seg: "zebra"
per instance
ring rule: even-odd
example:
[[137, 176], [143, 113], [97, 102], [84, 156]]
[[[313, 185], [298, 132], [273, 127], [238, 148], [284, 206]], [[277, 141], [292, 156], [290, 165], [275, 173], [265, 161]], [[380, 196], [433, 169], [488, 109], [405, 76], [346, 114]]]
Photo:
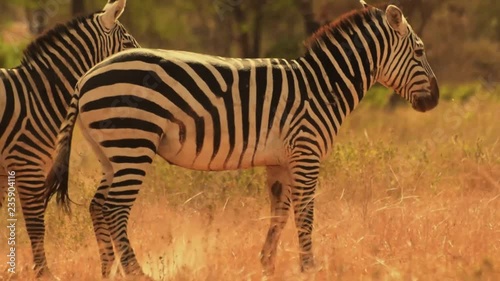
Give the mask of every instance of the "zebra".
[[[44, 248], [45, 176], [51, 166], [52, 156], [56, 142], [59, 128], [66, 115], [69, 103], [76, 83], [80, 77], [94, 65], [113, 54], [125, 49], [139, 47], [138, 43], [126, 30], [118, 20], [126, 5], [126, 0], [109, 0], [102, 10], [85, 17], [79, 17], [63, 25], [58, 25], [31, 43], [24, 52], [23, 59], [20, 65], [11, 69], [0, 69], [0, 208], [7, 192], [7, 173], [15, 173], [16, 185], [32, 249], [35, 271], [39, 277], [45, 274], [49, 275]], [[9, 207], [15, 203], [8, 202]]]
[[308, 40], [306, 55], [294, 60], [273, 58], [249, 59], [220, 57], [182, 51], [142, 49], [129, 50], [113, 56], [97, 65], [79, 80], [65, 121], [61, 127], [54, 164], [47, 178], [47, 201], [56, 194], [59, 205], [68, 207], [68, 165], [73, 128], [77, 121], [102, 165], [103, 177], [89, 207], [100, 251], [103, 277], [108, 277], [114, 259], [113, 244], [121, 256], [121, 264], [126, 275], [144, 275], [127, 235], [127, 225], [130, 212], [153, 158], [157, 154], [171, 164], [195, 170], [209, 171], [230, 170], [265, 166], [271, 206], [271, 221], [260, 257], [264, 273], [273, 275], [278, 241], [292, 209], [294, 214], [300, 250], [301, 271], [309, 271], [315, 268], [312, 247], [314, 200], [321, 161], [329, 155], [341, 124], [359, 103], [369, 88], [378, 82], [394, 90], [408, 101], [416, 111], [425, 112], [438, 105], [439, 89], [436, 78], [427, 60], [422, 40], [415, 34], [398, 7], [391, 5], [381, 9], [365, 5], [363, 9], [350, 12], [336, 21], [322, 27]]

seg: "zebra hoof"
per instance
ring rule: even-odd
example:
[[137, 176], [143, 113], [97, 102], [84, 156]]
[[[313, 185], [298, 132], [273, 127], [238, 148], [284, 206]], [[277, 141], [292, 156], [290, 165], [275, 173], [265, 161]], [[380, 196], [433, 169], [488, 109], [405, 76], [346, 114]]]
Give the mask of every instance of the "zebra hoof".
[[271, 267], [267, 267], [263, 268], [262, 273], [264, 277], [269, 277], [273, 276], [275, 271], [275, 267], [273, 266], [269, 266]]
[[48, 267], [44, 265], [40, 266], [41, 265], [34, 265], [33, 268], [34, 272], [35, 270], [35, 275], [38, 280], [56, 281], [60, 281], [60, 279], [52, 274]]
[[58, 277], [54, 275], [47, 269], [46, 268], [43, 272], [43, 273], [37, 275], [37, 279], [39, 280], [48, 281], [60, 281], [62, 280]]
[[151, 277], [146, 275], [129, 275], [123, 280], [132, 281], [153, 281], [155, 280]]
[[271, 258], [269, 254], [265, 254], [264, 251], [261, 254], [262, 273], [264, 277], [269, 277], [273, 275], [274, 275], [275, 269], [274, 261]]
[[316, 267], [314, 262], [312, 258], [310, 258], [302, 260], [301, 265], [301, 272], [304, 273], [312, 273], [316, 271]]

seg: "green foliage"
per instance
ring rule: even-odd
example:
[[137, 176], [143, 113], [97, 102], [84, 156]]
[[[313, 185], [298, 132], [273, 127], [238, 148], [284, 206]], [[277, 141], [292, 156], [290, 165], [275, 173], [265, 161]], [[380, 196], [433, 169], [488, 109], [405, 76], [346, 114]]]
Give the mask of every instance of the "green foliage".
[[18, 45], [7, 44], [4, 42], [0, 40], [0, 66], [4, 68], [11, 68], [20, 64], [20, 61], [23, 55], [22, 49], [23, 50], [24, 49], [26, 44], [22, 44]]
[[[255, 17], [254, 2], [226, 0], [199, 2], [191, 0], [162, 2], [146, 0], [138, 2], [129, 1], [123, 21], [144, 46], [194, 51], [225, 56], [240, 56], [238, 34], [242, 32], [253, 34]], [[459, 1], [446, 1], [439, 4], [429, 1], [421, 2], [434, 8], [433, 13], [427, 19], [423, 34], [429, 60], [439, 80], [452, 82], [474, 81], [479, 77], [489, 77], [498, 82], [500, 59], [498, 55], [499, 42], [498, 29], [498, 1], [492, 0], [475, 2]], [[260, 56], [294, 58], [304, 53], [302, 42], [310, 35], [305, 33], [303, 20], [295, 0], [277, 0], [273, 1], [261, 1], [263, 22]], [[321, 23], [332, 20], [351, 9], [361, 7], [357, 1], [339, 1], [315, 0], [314, 5], [315, 19]], [[410, 21], [415, 29], [419, 29], [426, 13], [406, 11], [405, 14], [411, 15]], [[389, 95], [377, 92], [375, 95], [367, 94], [368, 101], [376, 100], [381, 105], [386, 102], [380, 97]], [[240, 8], [245, 14], [245, 22], [236, 22], [234, 14], [236, 8]], [[409, 1], [401, 1], [405, 9], [413, 7]], [[373, 0], [371, 4], [383, 2]]]
[[386, 106], [388, 102], [388, 98], [392, 91], [380, 85], [375, 85], [366, 93], [362, 101], [363, 104], [366, 104], [374, 107], [378, 107], [380, 108]]
[[[243, 41], [240, 37], [241, 33], [248, 32], [246, 48], [255, 49], [254, 38], [259, 39], [257, 56], [270, 57], [295, 58], [303, 54], [304, 48], [301, 43], [311, 35], [305, 32], [304, 18], [298, 0], [261, 0], [257, 1], [233, 0], [212, 0], [208, 1], [188, 0], [157, 1], [152, 0], [128, 0], [126, 10], [120, 20], [144, 47], [183, 50], [226, 56], [241, 56]], [[458, 0], [454, 1], [424, 1], [403, 0], [395, 2], [400, 4], [414, 29], [422, 34], [429, 61], [440, 82], [445, 81], [451, 83], [474, 81], [482, 78], [500, 81], [500, 57], [498, 51], [500, 47], [500, 6], [497, 0], [473, 1]], [[50, 14], [48, 26], [70, 19], [71, 1], [5, 0], [0, 3], [0, 9], [3, 13], [0, 23], [0, 30], [4, 29], [4, 24], [14, 21], [20, 21], [23, 17], [29, 20], [35, 9], [48, 10]], [[361, 7], [358, 1], [344, 0], [340, 1], [322, 0], [313, 0], [313, 19], [322, 25], [353, 9], [357, 9]], [[387, 94], [375, 90], [365, 97], [369, 102], [381, 106], [386, 102], [384, 98]], [[106, 2], [102, 0], [89, 0], [84, 2], [88, 13], [101, 9]], [[11, 66], [14, 57], [9, 55], [7, 60], [5, 53], [11, 53], [8, 46], [2, 48], [2, 60]], [[368, 4], [376, 4], [388, 1], [372, 0]], [[237, 12], [243, 13], [242, 17], [237, 19]], [[256, 23], [260, 19], [261, 32]]]
[[452, 84], [445, 84], [440, 87], [440, 96], [441, 100], [453, 101], [463, 103], [469, 101], [473, 97], [479, 96], [483, 100], [494, 102], [500, 100], [500, 86], [496, 85], [489, 85], [484, 82], [477, 82], [473, 83], [465, 83], [456, 85]]
[[478, 2], [476, 10], [476, 15], [475, 19], [477, 22], [476, 29], [475, 31], [479, 34], [487, 38], [493, 38], [500, 42], [500, 6], [497, 0], [483, 0]]
[[481, 85], [477, 83], [468, 83], [470, 84], [452, 85], [444, 85], [440, 87], [440, 97], [442, 100], [446, 100], [463, 102], [469, 99], [481, 89]]

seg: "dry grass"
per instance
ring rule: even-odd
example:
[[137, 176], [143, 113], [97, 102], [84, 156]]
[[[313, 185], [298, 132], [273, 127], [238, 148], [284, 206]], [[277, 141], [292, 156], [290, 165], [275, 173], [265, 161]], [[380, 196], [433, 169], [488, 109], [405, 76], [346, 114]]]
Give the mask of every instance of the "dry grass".
[[[391, 113], [363, 107], [356, 111], [342, 129], [335, 151], [324, 166], [317, 197], [314, 239], [314, 250], [318, 266], [317, 272], [306, 275], [299, 272], [297, 239], [292, 221], [287, 225], [279, 245], [276, 273], [272, 280], [500, 280], [500, 123], [499, 103], [475, 97], [466, 104], [443, 103], [434, 111], [422, 115], [404, 107]], [[179, 169], [158, 161], [154, 167], [132, 213], [130, 227], [131, 240], [144, 270], [157, 280], [261, 280], [262, 276], [258, 257], [268, 226], [268, 201], [266, 192], [262, 187], [264, 176], [262, 169], [242, 172], [202, 173]], [[46, 250], [52, 272], [63, 280], [95, 280], [100, 278], [100, 266], [87, 207], [98, 179], [99, 170], [87, 145], [73, 145], [72, 168], [72, 198], [84, 206], [74, 206], [72, 218], [60, 214], [52, 204], [49, 209]], [[32, 280], [31, 253], [24, 228], [18, 231], [18, 280]], [[1, 231], [0, 253], [7, 252]], [[5, 254], [0, 255], [1, 269], [5, 264]], [[0, 221], [6, 221], [3, 210]], [[0, 274], [0, 280], [9, 276]], [[82, 141], [78, 134], [75, 142]]]

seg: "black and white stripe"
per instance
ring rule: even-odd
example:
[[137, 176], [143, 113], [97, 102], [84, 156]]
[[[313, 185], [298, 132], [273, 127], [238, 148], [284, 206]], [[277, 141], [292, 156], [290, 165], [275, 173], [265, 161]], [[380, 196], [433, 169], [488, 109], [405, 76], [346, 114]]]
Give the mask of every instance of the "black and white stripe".
[[33, 251], [35, 269], [38, 274], [47, 273], [45, 253], [43, 245], [45, 228], [44, 223], [44, 214], [45, 176], [52, 163], [52, 158], [59, 128], [66, 115], [76, 81], [93, 66], [107, 57], [127, 48], [139, 47], [135, 40], [117, 20], [125, 6], [125, 0], [109, 2], [103, 10], [86, 17], [77, 18], [66, 24], [57, 26], [29, 45], [26, 50], [21, 65], [12, 69], [0, 69], [0, 180], [0, 206], [2, 205], [7, 189], [7, 180], [2, 180], [7, 171], [14, 171], [16, 175], [16, 185]]
[[391, 5], [384, 11], [371, 7], [348, 14], [336, 22], [324, 27], [313, 37], [305, 56], [295, 60], [277, 59], [242, 59], [217, 57], [186, 52], [142, 49], [127, 51], [109, 58], [92, 69], [80, 80], [66, 121], [62, 127], [58, 145], [59, 153], [47, 182], [63, 203], [67, 198], [67, 168], [73, 126], [77, 119], [100, 160], [104, 175], [90, 208], [103, 263], [103, 275], [108, 276], [114, 256], [111, 240], [120, 253], [122, 264], [127, 274], [142, 274], [128, 239], [127, 228], [129, 213], [153, 158], [157, 154], [170, 163], [190, 169], [207, 170], [224, 170], [266, 166], [268, 174], [267, 182], [272, 202], [272, 214], [271, 223], [262, 253], [261, 261], [267, 273], [273, 273], [277, 242], [288, 217], [289, 209], [293, 209], [299, 238], [301, 267], [304, 271], [314, 266], [311, 239], [315, 193], [321, 161], [331, 152], [335, 137], [344, 119], [355, 108], [366, 92], [374, 83], [379, 82], [394, 89], [411, 103], [416, 110], [426, 111], [436, 106], [439, 95], [436, 80], [426, 60], [421, 40], [415, 35], [398, 8]]

